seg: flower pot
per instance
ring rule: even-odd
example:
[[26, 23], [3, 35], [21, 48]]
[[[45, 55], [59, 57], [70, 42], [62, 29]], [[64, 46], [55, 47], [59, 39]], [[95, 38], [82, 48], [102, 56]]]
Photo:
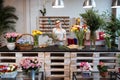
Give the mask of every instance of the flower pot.
[[118, 68], [118, 72], [120, 73], [120, 68]]
[[9, 43], [8, 41], [7, 46], [7, 48], [10, 50], [14, 50], [15, 48], [15, 42]]
[[1, 78], [15, 78], [17, 76], [18, 72], [16, 71], [12, 71], [14, 72], [7, 72], [3, 74], [1, 74]]
[[83, 71], [82, 74], [83, 77], [85, 77], [89, 78], [91, 76], [91, 72], [85, 71]]
[[106, 77], [108, 74], [108, 72], [100, 72], [101, 77]]

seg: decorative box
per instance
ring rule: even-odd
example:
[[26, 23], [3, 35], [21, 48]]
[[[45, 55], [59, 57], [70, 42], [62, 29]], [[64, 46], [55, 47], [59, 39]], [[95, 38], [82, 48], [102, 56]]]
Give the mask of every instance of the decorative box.
[[91, 77], [91, 72], [87, 71], [83, 71], [82, 74], [83, 77], [87, 77], [87, 78]]
[[7, 72], [0, 75], [2, 79], [3, 78], [15, 78], [17, 76], [18, 72], [16, 71], [12, 71], [14, 72]]

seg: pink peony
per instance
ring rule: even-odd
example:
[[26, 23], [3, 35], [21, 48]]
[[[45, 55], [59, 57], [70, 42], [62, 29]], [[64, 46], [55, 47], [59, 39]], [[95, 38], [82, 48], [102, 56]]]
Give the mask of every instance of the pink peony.
[[35, 70], [41, 67], [41, 62], [37, 60], [39, 59], [36, 58], [25, 58], [21, 60], [20, 65], [21, 66], [23, 70], [27, 70], [34, 69]]

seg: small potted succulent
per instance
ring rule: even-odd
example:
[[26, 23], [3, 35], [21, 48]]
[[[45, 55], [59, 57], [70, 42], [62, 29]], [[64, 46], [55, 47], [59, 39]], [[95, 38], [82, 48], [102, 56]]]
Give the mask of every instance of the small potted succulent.
[[101, 76], [104, 77], [106, 77], [108, 74], [108, 67], [102, 62], [100, 62], [97, 66]]

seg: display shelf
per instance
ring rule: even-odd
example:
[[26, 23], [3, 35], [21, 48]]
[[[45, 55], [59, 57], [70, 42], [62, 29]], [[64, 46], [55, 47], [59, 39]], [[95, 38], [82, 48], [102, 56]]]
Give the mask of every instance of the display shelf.
[[40, 17], [39, 18], [39, 28], [41, 31], [47, 33], [45, 32], [50, 33], [51, 33], [53, 28], [55, 27], [55, 21], [59, 19], [61, 21], [62, 27], [63, 28], [65, 29], [68, 34], [69, 32], [69, 26], [70, 28], [69, 24], [70, 20], [69, 16], [42, 16]]
[[[85, 61], [89, 62], [91, 66], [95, 69], [96, 65], [101, 61], [102, 61], [106, 64], [105, 65], [109, 66], [109, 70], [111, 71], [115, 71], [118, 63], [117, 61], [116, 63], [117, 59], [117, 55], [119, 55], [120, 53], [120, 51], [113, 49], [115, 50], [105, 50], [104, 47], [100, 48], [98, 48], [95, 50], [90, 50], [87, 48], [82, 50], [72, 49], [68, 50], [60, 49], [56, 46], [49, 46], [45, 48], [36, 48], [32, 50], [28, 51], [13, 50], [13, 51], [8, 50], [6, 47], [1, 48], [0, 51], [0, 65], [3, 64], [15, 64], [19, 65], [21, 59], [27, 57], [35, 57], [39, 59], [42, 63], [42, 68], [40, 70], [44, 72], [44, 74], [45, 80], [72, 80], [72, 73], [76, 71], [79, 71], [80, 69], [79, 64], [80, 66], [80, 62]], [[17, 70], [20, 71], [20, 68]]]
[[45, 71], [47, 80], [55, 80], [55, 78], [62, 78], [62, 80], [70, 80], [69, 78], [70, 70], [69, 72], [70, 58], [70, 54], [65, 52], [66, 53], [61, 52], [55, 53], [56, 52], [48, 53], [50, 52], [46, 53], [45, 54]]

